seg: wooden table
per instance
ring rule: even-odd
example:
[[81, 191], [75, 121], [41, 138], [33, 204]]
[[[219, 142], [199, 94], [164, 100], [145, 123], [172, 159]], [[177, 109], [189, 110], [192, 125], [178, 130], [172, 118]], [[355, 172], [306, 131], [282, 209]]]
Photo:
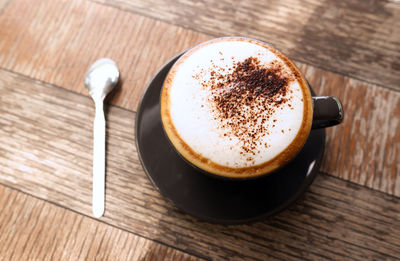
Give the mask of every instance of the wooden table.
[[[0, 260], [295, 260], [300, 259], [323, 260], [400, 260], [400, 2], [395, 0], [301, 1], [261, 1], [205, 0], [201, 1], [81, 0], [60, 1], [46, 0], [0, 0]], [[346, 118], [342, 125], [327, 130], [326, 151], [321, 169], [309, 190], [295, 203], [275, 217], [243, 225], [217, 225], [200, 221], [178, 210], [158, 193], [146, 176], [138, 159], [134, 137], [135, 114], [139, 99], [151, 77], [169, 58], [191, 46], [211, 38], [226, 35], [241, 35], [268, 41], [293, 59], [319, 94], [339, 96], [345, 106]], [[118, 63], [121, 75], [119, 90], [108, 100], [106, 207], [105, 215], [98, 220], [91, 215], [92, 125], [94, 106], [83, 86], [83, 78], [91, 63], [102, 57], [110, 57]]]

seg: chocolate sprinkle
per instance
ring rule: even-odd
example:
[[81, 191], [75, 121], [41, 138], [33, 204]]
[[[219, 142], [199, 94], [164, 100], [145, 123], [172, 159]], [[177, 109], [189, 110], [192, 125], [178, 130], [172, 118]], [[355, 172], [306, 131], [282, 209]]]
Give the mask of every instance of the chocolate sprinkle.
[[213, 114], [213, 118], [221, 123], [221, 127], [225, 132], [222, 136], [234, 136], [238, 138], [240, 142], [240, 146], [247, 162], [253, 163], [254, 159], [253, 156], [260, 152], [256, 148], [257, 145], [262, 145], [268, 148], [268, 144], [261, 144], [261, 138], [269, 133], [268, 119], [275, 111], [278, 108], [289, 101], [287, 87], [289, 82], [291, 81], [290, 74], [286, 73], [281, 64], [276, 60], [267, 66], [262, 64], [257, 57], [250, 57], [243, 61], [234, 63], [233, 68], [227, 69], [218, 67], [213, 64], [212, 69], [209, 71], [210, 79], [202, 82], [202, 87], [210, 91], [211, 95], [208, 99]]

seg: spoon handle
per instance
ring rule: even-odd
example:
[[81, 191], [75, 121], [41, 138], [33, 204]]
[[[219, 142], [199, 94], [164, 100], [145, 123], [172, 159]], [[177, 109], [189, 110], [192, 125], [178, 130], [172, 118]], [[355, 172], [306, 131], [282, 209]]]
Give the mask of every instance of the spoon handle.
[[103, 108], [103, 100], [99, 101], [95, 101], [96, 110], [95, 114], [93, 134], [93, 180], [92, 203], [92, 209], [94, 217], [98, 218], [102, 216], [104, 212], [104, 206], [105, 184], [105, 120]]

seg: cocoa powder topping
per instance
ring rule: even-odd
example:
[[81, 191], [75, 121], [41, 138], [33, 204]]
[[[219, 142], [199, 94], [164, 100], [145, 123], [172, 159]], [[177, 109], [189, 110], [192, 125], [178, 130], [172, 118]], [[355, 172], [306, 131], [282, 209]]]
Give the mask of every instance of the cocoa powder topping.
[[269, 133], [270, 129], [276, 127], [268, 125], [267, 121], [272, 114], [283, 104], [289, 102], [288, 83], [294, 79], [287, 73], [281, 64], [276, 60], [267, 65], [262, 64], [257, 57], [249, 57], [243, 61], [234, 63], [233, 68], [219, 68], [213, 64], [212, 69], [208, 72], [210, 76], [209, 80], [201, 82], [202, 87], [210, 91], [210, 95], [208, 100], [214, 119], [220, 122], [220, 128], [224, 130], [223, 136], [233, 137], [234, 136], [238, 138], [242, 151], [246, 156], [246, 160], [251, 164], [254, 160], [253, 156], [260, 152], [255, 150], [257, 145], [262, 145], [268, 148], [268, 144], [260, 144], [263, 143], [261, 138]]

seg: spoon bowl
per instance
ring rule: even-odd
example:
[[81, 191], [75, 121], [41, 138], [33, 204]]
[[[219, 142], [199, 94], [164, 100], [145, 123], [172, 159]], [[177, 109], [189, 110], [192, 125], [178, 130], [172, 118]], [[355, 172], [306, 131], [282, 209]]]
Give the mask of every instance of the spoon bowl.
[[107, 94], [111, 92], [117, 84], [119, 79], [119, 72], [118, 68], [116, 64], [113, 60], [106, 58], [102, 58], [93, 63], [86, 75], [84, 83], [85, 87], [93, 99], [98, 98], [104, 99], [107, 95]]

